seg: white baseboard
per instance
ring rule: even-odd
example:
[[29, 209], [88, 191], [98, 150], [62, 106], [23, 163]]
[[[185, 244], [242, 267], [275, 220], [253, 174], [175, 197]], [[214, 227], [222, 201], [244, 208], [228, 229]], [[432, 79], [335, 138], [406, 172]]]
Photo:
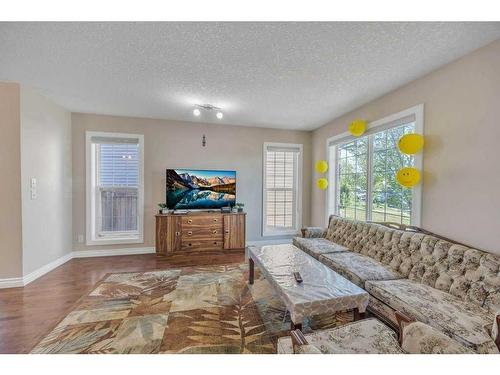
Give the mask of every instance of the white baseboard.
[[133, 248], [111, 249], [85, 250], [79, 251], [73, 251], [73, 258], [101, 257], [108, 256], [130, 255], [147, 254], [155, 253], [155, 247], [143, 247], [141, 248]]
[[21, 287], [25, 286], [44, 275], [63, 264], [74, 258], [100, 257], [107, 256], [130, 255], [155, 253], [155, 247], [144, 247], [142, 248], [105, 249], [82, 251], [73, 251], [49, 263], [22, 277], [0, 279], [0, 289], [8, 288]]
[[72, 252], [71, 252], [45, 265], [26, 275], [22, 278], [24, 286], [28, 284], [49, 272], [63, 264], [67, 262], [73, 258]]
[[0, 279], [0, 289], [9, 288], [22, 287], [24, 286], [23, 279], [22, 277], [18, 277], [16, 278], [10, 278]]

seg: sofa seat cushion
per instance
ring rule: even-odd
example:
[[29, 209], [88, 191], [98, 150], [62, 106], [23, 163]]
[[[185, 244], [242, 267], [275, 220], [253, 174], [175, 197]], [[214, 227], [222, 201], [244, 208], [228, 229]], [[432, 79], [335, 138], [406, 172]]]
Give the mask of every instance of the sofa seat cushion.
[[323, 238], [306, 238], [296, 237], [292, 240], [294, 245], [310, 255], [315, 258], [318, 259], [321, 254], [340, 252], [349, 251], [349, 249]]
[[[317, 348], [324, 354], [399, 354], [403, 353], [398, 343], [395, 332], [376, 319], [372, 318], [344, 325], [336, 328], [317, 331], [305, 335], [309, 344]], [[278, 340], [278, 354], [293, 354], [292, 342], [290, 337], [283, 337]]]
[[365, 288], [372, 296], [389, 305], [392, 309], [400, 311], [443, 332], [467, 347], [479, 353], [497, 353], [498, 350], [487, 329], [492, 326], [493, 318], [491, 313], [477, 305], [469, 302], [465, 302], [450, 294], [420, 283], [405, 279], [385, 281], [369, 281], [365, 282]]
[[343, 252], [339, 253], [321, 254], [320, 261], [358, 286], [363, 287], [367, 280], [393, 280], [403, 278], [400, 274], [392, 270], [387, 266], [367, 256], [353, 252]]
[[405, 352], [412, 354], [470, 354], [475, 353], [471, 349], [462, 345], [462, 344], [438, 330], [422, 322], [413, 322], [403, 328], [403, 337], [401, 346]]

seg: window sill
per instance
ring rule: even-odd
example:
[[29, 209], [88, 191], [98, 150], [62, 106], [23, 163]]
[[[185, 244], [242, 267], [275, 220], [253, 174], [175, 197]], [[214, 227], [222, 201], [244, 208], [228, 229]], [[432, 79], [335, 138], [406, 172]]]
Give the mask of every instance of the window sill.
[[143, 243], [144, 241], [143, 236], [138, 236], [134, 237], [113, 237], [93, 239], [87, 239], [86, 244], [87, 245], [104, 245], [127, 244], [132, 244]]

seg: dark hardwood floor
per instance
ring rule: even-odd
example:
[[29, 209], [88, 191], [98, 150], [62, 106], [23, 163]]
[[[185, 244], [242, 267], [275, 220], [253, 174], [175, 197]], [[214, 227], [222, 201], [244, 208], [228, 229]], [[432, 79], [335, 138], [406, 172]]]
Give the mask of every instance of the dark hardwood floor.
[[23, 288], [0, 289], [0, 353], [27, 353], [65, 317], [72, 309], [78, 299], [92, 290], [93, 285], [103, 278], [108, 273], [142, 271], [200, 265], [211, 265], [244, 262], [244, 252], [211, 255], [200, 255], [178, 258], [157, 258], [155, 254], [73, 259]]

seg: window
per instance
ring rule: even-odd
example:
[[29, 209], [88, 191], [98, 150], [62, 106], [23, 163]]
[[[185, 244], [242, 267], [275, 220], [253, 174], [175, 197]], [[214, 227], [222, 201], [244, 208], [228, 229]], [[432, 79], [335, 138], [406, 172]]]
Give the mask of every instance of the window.
[[143, 135], [87, 132], [87, 244], [115, 244], [143, 242]]
[[356, 138], [346, 134], [331, 138], [327, 142], [330, 163], [329, 180], [331, 181], [328, 192], [328, 207], [327, 214], [336, 214], [340, 216], [357, 220], [381, 222], [392, 222], [409, 225], [420, 225], [420, 214], [421, 186], [417, 186], [412, 189], [403, 188], [397, 182], [395, 176], [400, 168], [412, 166], [422, 169], [422, 154], [412, 156], [402, 154], [397, 147], [398, 140], [403, 135], [409, 133], [418, 133], [423, 134], [423, 106], [417, 106], [388, 117], [370, 124], [364, 136]]
[[263, 169], [263, 236], [293, 234], [301, 227], [301, 187], [302, 155], [302, 145], [298, 144], [289, 144], [265, 143], [263, 158], [264, 162]]

